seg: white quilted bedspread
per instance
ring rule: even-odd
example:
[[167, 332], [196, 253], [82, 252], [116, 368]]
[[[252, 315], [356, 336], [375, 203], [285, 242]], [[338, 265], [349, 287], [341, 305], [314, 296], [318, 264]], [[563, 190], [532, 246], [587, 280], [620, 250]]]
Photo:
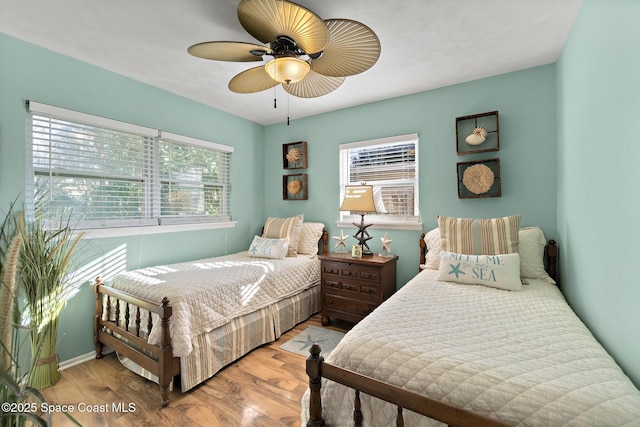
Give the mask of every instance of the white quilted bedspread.
[[[449, 404], [494, 418], [510, 425], [531, 426], [640, 426], [640, 393], [569, 307], [555, 285], [533, 280], [521, 291], [513, 292], [480, 286], [464, 285], [435, 281], [437, 271], [425, 270], [351, 330], [331, 353], [327, 361], [428, 396]], [[352, 426], [353, 391], [323, 379], [322, 394], [325, 421], [332, 426]], [[396, 407], [363, 395], [362, 407], [366, 425], [386, 426], [395, 425]], [[405, 424], [413, 426], [441, 425], [434, 421], [405, 410]], [[303, 400], [303, 426], [308, 416], [308, 391]]]
[[[245, 251], [236, 254], [169, 265], [141, 269], [119, 274], [109, 283], [112, 287], [152, 301], [161, 301], [164, 296], [168, 298], [173, 308], [170, 326], [174, 356], [180, 357], [188, 355], [192, 350], [192, 337], [212, 330], [239, 316], [255, 311], [281, 299], [289, 297], [320, 282], [320, 261], [316, 258], [310, 258], [304, 255], [277, 260], [249, 257]], [[160, 344], [160, 322], [156, 319], [147, 341], [154, 344]]]

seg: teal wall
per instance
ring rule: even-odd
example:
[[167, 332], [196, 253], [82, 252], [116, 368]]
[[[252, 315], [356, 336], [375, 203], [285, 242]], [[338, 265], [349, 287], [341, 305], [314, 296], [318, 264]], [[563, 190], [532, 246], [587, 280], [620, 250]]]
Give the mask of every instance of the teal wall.
[[[263, 149], [264, 127], [172, 94], [4, 35], [0, 33], [0, 211], [5, 212], [10, 202], [24, 192], [26, 163], [26, 99], [211, 141], [235, 147], [231, 165], [232, 195], [231, 202], [232, 216], [238, 223], [236, 228], [161, 234], [134, 235], [120, 238], [94, 239], [87, 241], [85, 255], [91, 263], [87, 268], [87, 277], [120, 268], [133, 268], [168, 262], [207, 257], [244, 250], [264, 222], [263, 199], [260, 191], [255, 191], [255, 183], [261, 182], [264, 174]], [[69, 302], [60, 319], [60, 344], [57, 348], [62, 361], [90, 352], [93, 348], [92, 338], [93, 298], [91, 287], [86, 283]]]
[[[339, 144], [415, 132], [419, 133], [419, 202], [424, 232], [437, 226], [437, 215], [480, 217], [490, 217], [520, 214], [523, 225], [540, 225], [549, 238], [556, 238], [556, 174], [555, 65], [548, 65], [503, 75], [306, 118], [267, 127], [265, 135], [265, 213], [282, 216], [303, 213], [308, 220], [323, 220], [332, 236], [340, 234], [335, 222], [339, 219]], [[456, 154], [455, 135], [455, 117], [499, 110], [500, 151], [460, 156]], [[500, 157], [502, 184], [502, 197], [485, 199], [457, 199], [456, 162]], [[308, 201], [282, 201], [282, 175], [292, 172], [282, 169], [282, 144], [301, 140], [308, 141], [308, 163], [309, 197]], [[392, 251], [400, 256], [398, 263], [398, 285], [403, 286], [418, 270], [418, 245], [420, 231], [369, 229], [372, 236], [370, 247], [374, 252], [381, 251], [380, 237], [387, 231], [392, 241]], [[345, 234], [355, 234], [356, 228], [345, 229]]]
[[563, 290], [573, 308], [636, 384], [640, 386], [640, 284], [635, 274], [639, 254], [640, 228], [638, 224], [640, 201], [638, 186], [640, 182], [638, 127], [640, 111], [640, 27], [637, 20], [640, 15], [640, 2], [633, 0], [585, 0], [558, 64], [558, 222], [559, 238], [564, 244], [561, 253], [561, 271]]

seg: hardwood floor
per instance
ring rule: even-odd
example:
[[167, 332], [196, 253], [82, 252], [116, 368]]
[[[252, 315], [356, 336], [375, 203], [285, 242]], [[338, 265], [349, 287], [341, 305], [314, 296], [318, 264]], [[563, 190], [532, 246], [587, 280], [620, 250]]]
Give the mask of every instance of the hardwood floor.
[[[61, 380], [53, 387], [41, 391], [50, 404], [69, 405], [75, 410], [71, 415], [82, 426], [225, 426], [300, 426], [301, 399], [308, 386], [308, 379], [305, 372], [305, 357], [279, 349], [280, 345], [311, 325], [321, 326], [320, 315], [316, 315], [281, 336], [279, 340], [262, 346], [225, 368], [212, 378], [186, 393], [174, 390], [171, 394], [168, 407], [160, 408], [159, 387], [124, 368], [113, 354], [62, 371]], [[54, 413], [53, 426], [71, 426], [76, 424], [61, 413]], [[346, 331], [351, 325], [338, 323], [328, 328]]]

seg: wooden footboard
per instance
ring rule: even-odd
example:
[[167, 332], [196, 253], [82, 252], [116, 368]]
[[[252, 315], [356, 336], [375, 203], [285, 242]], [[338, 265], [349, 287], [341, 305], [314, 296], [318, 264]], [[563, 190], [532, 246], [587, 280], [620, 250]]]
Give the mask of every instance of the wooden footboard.
[[[158, 377], [161, 391], [161, 402], [163, 407], [169, 403], [169, 390], [171, 382], [175, 375], [179, 374], [179, 358], [173, 357], [169, 329], [169, 320], [172, 314], [172, 308], [167, 298], [160, 303], [145, 300], [105, 286], [99, 276], [94, 285], [96, 297], [94, 321], [94, 341], [97, 360], [101, 358], [104, 346], [107, 345]], [[148, 343], [145, 337], [149, 335], [153, 325], [151, 313], [155, 313], [160, 317], [161, 325], [161, 345], [153, 345]]]
[[[489, 418], [436, 401], [427, 397], [359, 374], [352, 371], [329, 364], [320, 355], [321, 350], [319, 345], [313, 344], [306, 362], [306, 371], [309, 378], [309, 386], [310, 390], [308, 427], [318, 427], [326, 425], [322, 416], [321, 383], [324, 378], [340, 383], [354, 390], [354, 408], [353, 415], [355, 427], [362, 427], [363, 418], [361, 410], [360, 393], [364, 393], [391, 403], [397, 406], [397, 413], [396, 426], [404, 426], [403, 410], [406, 409], [442, 422], [450, 426], [465, 427], [503, 427], [507, 425]], [[373, 425], [375, 420], [370, 420]]]

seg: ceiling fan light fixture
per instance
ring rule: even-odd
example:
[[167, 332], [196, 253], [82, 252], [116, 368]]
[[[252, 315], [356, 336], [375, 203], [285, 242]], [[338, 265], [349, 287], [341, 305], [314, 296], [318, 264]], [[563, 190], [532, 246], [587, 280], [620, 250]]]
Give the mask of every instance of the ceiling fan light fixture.
[[310, 65], [305, 61], [295, 57], [286, 57], [279, 57], [272, 60], [265, 65], [265, 69], [266, 71], [272, 79], [285, 84], [298, 82], [304, 78], [310, 70]]

